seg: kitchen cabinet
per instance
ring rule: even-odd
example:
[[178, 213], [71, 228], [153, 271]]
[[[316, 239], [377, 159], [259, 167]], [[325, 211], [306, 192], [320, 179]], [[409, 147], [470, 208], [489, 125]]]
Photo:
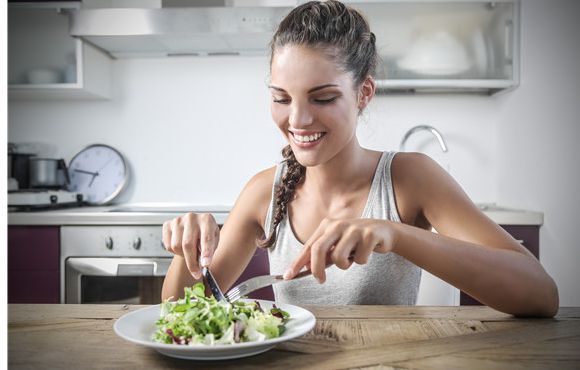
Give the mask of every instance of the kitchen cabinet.
[[8, 83], [9, 99], [14, 100], [100, 99], [106, 98], [110, 96], [111, 63], [110, 57], [105, 53], [77, 38], [69, 35], [69, 18], [67, 13], [80, 7], [80, 2], [45, 2], [39, 3], [21, 2], [8, 4]]
[[[534, 255], [535, 257], [539, 259], [539, 225], [499, 225], [503, 228]], [[481, 305], [481, 303], [472, 297], [462, 291], [460, 294], [460, 305]]]
[[474, 92], [491, 94], [517, 87], [519, 83], [519, 0], [493, 2], [475, 1], [435, 1], [423, 2], [386, 0], [378, 2], [350, 1], [349, 5], [362, 11], [368, 18], [371, 28], [376, 37], [377, 47], [381, 60], [376, 76], [376, 80], [379, 93], [423, 92]]
[[8, 226], [8, 303], [60, 303], [60, 277], [59, 258], [60, 228], [56, 226]]
[[[460, 92], [491, 94], [517, 87], [519, 83], [519, 48], [520, 0], [482, 1], [455, 1], [347, 0], [348, 5], [360, 10], [367, 18], [374, 34], [381, 61], [375, 78], [379, 93], [405, 93]], [[129, 9], [116, 9], [102, 2], [97, 2], [95, 8], [85, 8], [71, 12], [71, 33], [98, 46], [116, 58], [168, 57], [174, 55], [202, 56], [207, 55], [265, 55], [268, 50], [268, 43], [277, 25], [290, 10], [291, 6], [278, 6], [277, 2], [259, 2], [268, 5], [256, 7], [228, 6], [197, 7], [184, 5], [178, 8], [141, 4]], [[282, 2], [289, 5], [293, 2]]]

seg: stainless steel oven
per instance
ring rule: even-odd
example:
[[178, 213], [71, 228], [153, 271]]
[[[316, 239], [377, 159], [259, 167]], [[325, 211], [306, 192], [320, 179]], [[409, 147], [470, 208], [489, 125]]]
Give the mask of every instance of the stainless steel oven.
[[161, 237], [162, 229], [161, 225], [145, 225], [141, 226], [61, 226], [61, 303], [108, 303], [153, 304], [159, 303], [161, 299], [161, 287], [172, 257], [163, 247]]

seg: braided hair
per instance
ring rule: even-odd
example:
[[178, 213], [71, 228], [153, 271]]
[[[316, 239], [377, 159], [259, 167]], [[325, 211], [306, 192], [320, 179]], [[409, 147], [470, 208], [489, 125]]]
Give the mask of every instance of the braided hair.
[[[320, 49], [345, 73], [351, 73], [354, 83], [353, 89], [357, 89], [369, 75], [374, 75], [378, 59], [374, 34], [371, 32], [367, 21], [358, 11], [335, 0], [326, 1], [311, 1], [294, 8], [280, 23], [270, 43], [270, 66], [276, 51], [287, 45], [300, 45]], [[280, 184], [275, 188], [274, 212], [270, 235], [258, 241], [258, 246], [266, 248], [273, 246], [276, 241], [278, 226], [288, 211], [288, 204], [293, 200], [296, 187], [303, 181], [306, 170], [296, 159], [290, 145], [283, 148], [282, 153], [287, 167]]]

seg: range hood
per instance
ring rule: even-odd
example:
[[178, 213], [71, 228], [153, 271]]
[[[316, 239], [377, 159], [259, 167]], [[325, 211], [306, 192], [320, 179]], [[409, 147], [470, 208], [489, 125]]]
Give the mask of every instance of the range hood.
[[184, 7], [182, 8], [120, 8], [80, 9], [70, 11], [70, 34], [83, 40], [105, 51], [114, 58], [161, 57], [187, 55], [265, 55], [271, 37], [281, 19], [290, 11], [292, 7]]

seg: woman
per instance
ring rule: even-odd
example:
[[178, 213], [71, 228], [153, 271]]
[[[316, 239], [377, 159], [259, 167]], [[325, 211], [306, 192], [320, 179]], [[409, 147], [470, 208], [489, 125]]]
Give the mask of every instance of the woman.
[[277, 166], [258, 173], [245, 186], [221, 231], [211, 215], [190, 213], [163, 224], [163, 240], [167, 249], [175, 254], [163, 287], [162, 298], [182, 296], [184, 287], [201, 278], [200, 266], [210, 266], [220, 286], [228, 290], [248, 264], [257, 247], [268, 248], [271, 273], [283, 273], [288, 281], [303, 268], [310, 268], [315, 278], [290, 281], [275, 285], [276, 300], [299, 304], [415, 304], [421, 267], [497, 310], [516, 315], [552, 317], [558, 310], [558, 292], [554, 282], [534, 257], [507, 233], [481, 213], [453, 179], [427, 156], [416, 153], [377, 152], [360, 147], [356, 137], [357, 119], [376, 93], [373, 75], [377, 59], [374, 36], [364, 18], [356, 11], [336, 1], [314, 1], [298, 6], [282, 21], [271, 42], [271, 114], [289, 144], [283, 150], [284, 161]]

